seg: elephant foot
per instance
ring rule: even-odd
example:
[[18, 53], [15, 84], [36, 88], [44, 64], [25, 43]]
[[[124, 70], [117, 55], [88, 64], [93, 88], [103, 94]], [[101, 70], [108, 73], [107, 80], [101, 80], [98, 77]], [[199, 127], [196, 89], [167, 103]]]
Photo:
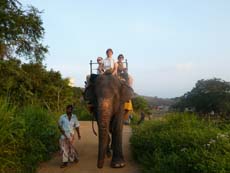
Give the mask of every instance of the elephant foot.
[[103, 168], [104, 162], [104, 160], [99, 160], [97, 166], [99, 168]]
[[125, 167], [125, 162], [111, 162], [111, 167], [114, 168], [121, 168]]
[[110, 149], [108, 149], [106, 153], [107, 157], [110, 158], [111, 158], [112, 154], [112, 150]]

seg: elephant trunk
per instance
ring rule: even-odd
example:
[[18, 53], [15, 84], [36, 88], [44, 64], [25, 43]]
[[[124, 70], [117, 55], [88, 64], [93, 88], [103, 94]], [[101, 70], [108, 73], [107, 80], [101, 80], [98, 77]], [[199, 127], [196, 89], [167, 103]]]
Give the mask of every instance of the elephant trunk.
[[98, 156], [98, 160], [97, 167], [99, 168], [103, 168], [104, 162], [104, 160], [106, 152], [108, 141], [108, 130], [107, 130], [108, 128], [106, 124], [101, 124], [99, 128], [99, 141]]
[[109, 138], [108, 139], [109, 133], [109, 124], [111, 116], [111, 104], [110, 100], [108, 100], [102, 99], [104, 100], [100, 102], [98, 108], [99, 108], [98, 111], [99, 116], [98, 119], [99, 142], [98, 151], [98, 160], [97, 167], [99, 168], [103, 168], [104, 162], [104, 160], [108, 144]]

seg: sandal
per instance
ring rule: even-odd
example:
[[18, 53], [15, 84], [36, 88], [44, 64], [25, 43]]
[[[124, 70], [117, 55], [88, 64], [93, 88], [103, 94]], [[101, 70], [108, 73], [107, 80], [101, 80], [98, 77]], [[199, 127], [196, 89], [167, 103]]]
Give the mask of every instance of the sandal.
[[111, 163], [111, 167], [114, 168], [121, 168], [125, 167], [125, 163]]
[[60, 168], [64, 168], [67, 167], [68, 163], [69, 162], [63, 162], [63, 163], [60, 167]]

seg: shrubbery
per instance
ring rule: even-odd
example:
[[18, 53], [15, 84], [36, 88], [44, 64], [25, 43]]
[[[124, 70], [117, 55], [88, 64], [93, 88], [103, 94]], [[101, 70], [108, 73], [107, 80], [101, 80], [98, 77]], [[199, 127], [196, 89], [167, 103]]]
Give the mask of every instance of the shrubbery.
[[132, 149], [134, 156], [143, 168], [143, 172], [176, 173], [199, 173], [230, 172], [230, 125], [225, 122], [219, 122], [203, 120], [198, 118], [194, 115], [184, 114], [177, 114], [175, 115], [169, 115], [160, 120], [148, 121], [137, 127], [133, 126], [133, 135], [131, 139]]
[[93, 119], [93, 115], [91, 115], [91, 114], [87, 108], [87, 106], [83, 104], [79, 105], [78, 107], [78, 104], [74, 110], [74, 114], [76, 114], [78, 119], [78, 120], [83, 121], [88, 121]]
[[139, 113], [133, 112], [131, 114], [132, 116], [131, 121], [131, 125], [137, 125], [137, 124], [140, 119], [140, 117]]
[[0, 100], [0, 152], [0, 172], [3, 172], [9, 168], [22, 167], [22, 164], [20, 156], [21, 150], [22, 152], [21, 148], [23, 148], [24, 142], [24, 140], [23, 142], [25, 130], [24, 121], [15, 115], [15, 109], [14, 107], [10, 107], [4, 100]]
[[22, 111], [18, 111], [17, 108], [10, 106], [5, 100], [0, 100], [0, 159], [0, 172], [34, 172], [38, 163], [47, 159], [50, 158], [50, 154], [58, 149], [58, 141], [59, 133], [57, 128], [57, 124], [53, 116], [48, 114], [48, 112], [38, 107], [32, 107], [32, 106], [24, 108]]
[[25, 124], [25, 128], [24, 139], [25, 144], [24, 146], [26, 150], [22, 152], [23, 156], [23, 165], [27, 166], [26, 169], [30, 169], [30, 170], [40, 162], [46, 160], [50, 158], [50, 154], [56, 151], [57, 151], [58, 147], [59, 131], [57, 126], [57, 122], [54, 118], [54, 116], [49, 114], [46, 110], [40, 108], [38, 107], [31, 106], [24, 108], [20, 114], [21, 119], [23, 119]]

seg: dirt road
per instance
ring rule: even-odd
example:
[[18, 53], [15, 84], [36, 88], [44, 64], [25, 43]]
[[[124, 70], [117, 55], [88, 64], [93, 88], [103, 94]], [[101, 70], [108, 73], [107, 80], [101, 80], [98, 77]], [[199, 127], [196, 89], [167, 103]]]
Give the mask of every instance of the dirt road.
[[[70, 164], [67, 168], [61, 169], [60, 167], [61, 161], [61, 157], [58, 153], [54, 155], [53, 159], [47, 162], [41, 164], [38, 170], [38, 173], [140, 173], [140, 171], [131, 156], [130, 146], [129, 143], [129, 139], [131, 135], [131, 128], [128, 126], [124, 126], [123, 135], [123, 146], [124, 154], [126, 162], [126, 167], [117, 169], [111, 168], [110, 167], [110, 159], [106, 158], [105, 161], [104, 167], [103, 169], [99, 169], [96, 167], [97, 161], [98, 142], [98, 138], [93, 134], [91, 126], [91, 122], [87, 121], [83, 122], [80, 122], [81, 126], [80, 128], [81, 132], [82, 139], [76, 141], [75, 146], [77, 149], [79, 153], [80, 157], [80, 161], [76, 164], [77, 163]], [[95, 129], [97, 129], [96, 124], [95, 122]]]

